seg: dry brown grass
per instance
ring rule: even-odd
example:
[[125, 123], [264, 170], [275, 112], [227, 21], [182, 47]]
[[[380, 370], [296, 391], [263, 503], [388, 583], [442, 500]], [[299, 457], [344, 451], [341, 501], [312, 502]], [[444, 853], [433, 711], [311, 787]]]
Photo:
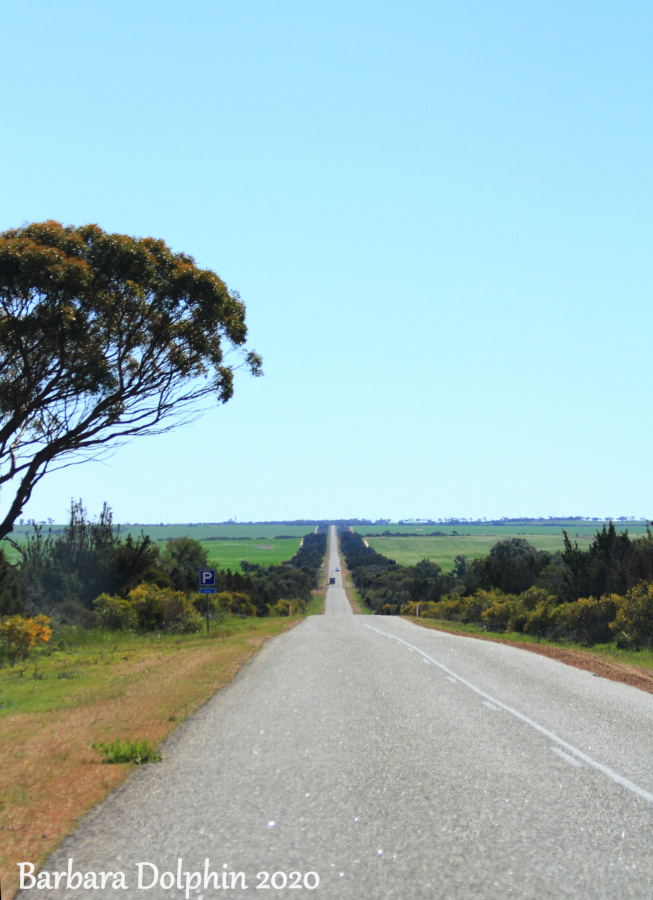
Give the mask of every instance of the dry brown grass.
[[[58, 682], [66, 693], [57, 697], [58, 709], [3, 714], [2, 737], [0, 745], [0, 870], [5, 899], [13, 896], [17, 887], [17, 861], [42, 862], [74, 827], [80, 817], [128, 776], [132, 764], [106, 765], [91, 747], [92, 743], [122, 739], [147, 739], [156, 745], [182, 721], [229, 681], [267, 639], [296, 624], [298, 619], [259, 619], [236, 633], [207, 640], [204, 636], [167, 641], [165, 647], [136, 649], [125, 656], [125, 649], [86, 664], [85, 681]], [[0, 679], [17, 678], [16, 673], [5, 669]], [[43, 663], [48, 678], [47, 666], [57, 666], [57, 662]], [[44, 683], [37, 680], [34, 690]]]

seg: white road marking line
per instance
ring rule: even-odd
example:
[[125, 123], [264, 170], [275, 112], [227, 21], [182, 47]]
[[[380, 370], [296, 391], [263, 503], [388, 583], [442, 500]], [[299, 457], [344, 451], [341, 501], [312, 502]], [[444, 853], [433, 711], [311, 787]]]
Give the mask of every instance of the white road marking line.
[[583, 768], [583, 764], [573, 757], [563, 751], [555, 746], [550, 749], [567, 762], [572, 765], [578, 768]]
[[528, 717], [499, 700], [494, 698], [423, 651], [400, 638], [363, 623], [366, 627], [382, 636], [390, 638], [416, 651], [450, 676], [454, 677], [469, 689], [481, 697], [507, 712], [543, 735], [578, 759], [597, 770], [615, 782], [653, 805], [653, 794], [641, 788], [633, 782], [589, 756], [557, 735]]
[[458, 683], [458, 679], [454, 677], [448, 676], [447, 675], [447, 680], [452, 683]]
[[499, 711], [499, 707], [494, 704], [494, 703], [487, 701], [483, 701], [484, 705], [488, 708], [494, 711]]

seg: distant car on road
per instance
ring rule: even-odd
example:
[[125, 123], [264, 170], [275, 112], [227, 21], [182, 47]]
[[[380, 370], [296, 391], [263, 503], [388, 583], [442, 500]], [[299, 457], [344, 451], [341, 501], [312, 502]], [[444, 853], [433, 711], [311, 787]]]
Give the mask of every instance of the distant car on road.
[[330, 577], [329, 582], [331, 584], [335, 584], [336, 580], [335, 577]]
[[338, 568], [337, 567], [335, 571], [338, 572], [341, 570]]

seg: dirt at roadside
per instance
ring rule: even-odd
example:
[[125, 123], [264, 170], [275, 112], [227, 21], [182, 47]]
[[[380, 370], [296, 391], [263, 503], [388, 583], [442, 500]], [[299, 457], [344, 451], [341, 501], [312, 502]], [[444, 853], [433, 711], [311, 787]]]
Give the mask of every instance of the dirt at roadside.
[[547, 645], [526, 643], [447, 629], [439, 629], [435, 626], [426, 624], [424, 620], [420, 620], [412, 617], [403, 617], [420, 626], [476, 639], [505, 644], [554, 659], [571, 666], [591, 672], [597, 676], [632, 686], [653, 693], [653, 671], [637, 666], [609, 660], [594, 653]]

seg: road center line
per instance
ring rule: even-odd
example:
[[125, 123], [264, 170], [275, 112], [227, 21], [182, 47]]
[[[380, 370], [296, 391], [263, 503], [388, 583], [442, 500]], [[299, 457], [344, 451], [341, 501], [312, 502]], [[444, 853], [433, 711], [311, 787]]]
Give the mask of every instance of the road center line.
[[387, 633], [364, 623], [366, 627], [380, 635], [394, 640], [417, 652], [448, 675], [453, 677], [479, 696], [507, 712], [540, 733], [578, 759], [599, 771], [611, 780], [653, 805], [653, 795], [618, 773], [594, 759], [530, 718], [493, 697], [447, 667], [417, 647], [398, 637]]

